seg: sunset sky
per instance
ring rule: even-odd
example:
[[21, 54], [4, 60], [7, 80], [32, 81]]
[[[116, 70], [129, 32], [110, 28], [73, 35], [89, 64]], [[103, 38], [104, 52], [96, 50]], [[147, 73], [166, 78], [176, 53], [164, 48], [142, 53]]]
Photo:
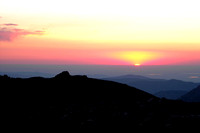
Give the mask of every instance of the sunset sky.
[[0, 64], [83, 64], [114, 65], [133, 65], [137, 64], [146, 65], [200, 65], [200, 0], [0, 0]]

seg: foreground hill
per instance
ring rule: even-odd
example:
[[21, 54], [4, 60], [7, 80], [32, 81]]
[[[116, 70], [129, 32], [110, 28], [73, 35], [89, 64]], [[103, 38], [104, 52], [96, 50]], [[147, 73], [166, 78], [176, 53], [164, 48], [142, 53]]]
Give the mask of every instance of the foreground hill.
[[0, 76], [0, 81], [2, 88], [1, 90], [3, 95], [3, 106], [6, 110], [3, 115], [5, 118], [5, 123], [11, 127], [15, 126], [22, 129], [28, 126], [30, 130], [41, 126], [50, 129], [57, 126], [61, 129], [67, 131], [70, 129], [94, 129], [95, 131], [108, 129], [117, 130], [119, 129], [135, 131], [137, 129], [154, 129], [163, 128], [161, 129], [189, 128], [193, 129], [197, 128], [200, 121], [200, 114], [199, 103], [194, 103], [192, 104], [179, 101], [171, 101], [163, 99], [160, 99], [152, 95], [132, 87], [122, 84], [113, 82], [88, 78], [85, 76], [70, 76], [68, 72], [63, 72], [52, 78], [48, 78], [36, 77], [24, 79], [18, 78], [12, 78], [5, 76]]
[[188, 102], [200, 102], [200, 86], [197, 87], [186, 94], [181, 97], [182, 100]]
[[178, 99], [182, 96], [188, 92], [189, 91], [177, 90], [167, 90], [165, 91], [161, 91], [154, 94], [156, 96], [161, 98], [165, 98], [173, 100], [177, 100]]

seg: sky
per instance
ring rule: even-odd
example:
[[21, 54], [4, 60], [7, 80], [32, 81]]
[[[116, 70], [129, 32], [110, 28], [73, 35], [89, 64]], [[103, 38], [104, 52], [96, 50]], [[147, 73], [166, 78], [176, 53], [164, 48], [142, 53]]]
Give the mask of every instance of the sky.
[[200, 13], [200, 0], [0, 0], [0, 64], [58, 64], [89, 65], [153, 65], [191, 65], [200, 66]]

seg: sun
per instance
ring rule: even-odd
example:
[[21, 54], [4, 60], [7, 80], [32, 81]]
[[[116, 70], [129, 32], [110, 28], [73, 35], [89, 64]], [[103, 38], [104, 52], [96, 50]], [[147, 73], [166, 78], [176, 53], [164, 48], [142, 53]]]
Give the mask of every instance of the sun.
[[159, 57], [159, 55], [157, 53], [148, 51], [121, 51], [123, 52], [119, 52], [115, 53], [115, 58], [117, 58], [124, 61], [128, 62], [128, 63], [133, 65], [136, 66], [141, 66], [141, 64], [144, 65], [149, 64], [147, 63]]
[[138, 67], [139, 66], [141, 66], [141, 64], [137, 63], [135, 64], [133, 65]]

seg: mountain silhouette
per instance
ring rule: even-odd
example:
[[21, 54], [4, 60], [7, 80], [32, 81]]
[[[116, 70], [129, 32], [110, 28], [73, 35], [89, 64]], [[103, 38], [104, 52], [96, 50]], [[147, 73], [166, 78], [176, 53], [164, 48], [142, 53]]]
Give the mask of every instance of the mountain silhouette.
[[182, 101], [191, 102], [200, 102], [200, 86], [197, 87], [189, 92], [182, 96], [181, 97], [180, 99], [184, 100]]
[[200, 115], [199, 103], [192, 104], [183, 102], [163, 99], [158, 98], [150, 94], [136, 88], [123, 84], [114, 82], [89, 78], [80, 75], [72, 76], [66, 71], [51, 78], [36, 77], [28, 78], [13, 78], [6, 76], [0, 76], [1, 89], [3, 96], [3, 108], [6, 112], [2, 113], [5, 125], [6, 123], [9, 127], [23, 129], [27, 126], [30, 130], [40, 127], [51, 130], [52, 128], [61, 129], [65, 131], [69, 131], [69, 129], [89, 129], [97, 131], [111, 129], [116, 131], [120, 129], [124, 130], [134, 131], [138, 129], [141, 131], [144, 129], [167, 129], [188, 128], [197, 129], [200, 121], [199, 115]]
[[71, 77], [68, 71], [64, 71], [62, 72], [54, 77], [54, 78], [59, 79], [67, 79]]
[[[142, 76], [136, 75], [123, 75], [125, 76], [112, 77], [108, 78], [104, 78], [104, 80], [114, 81], [117, 82], [129, 85], [130, 86], [138, 88], [144, 91], [152, 94], [157, 96], [172, 99], [176, 99], [180, 97], [180, 96], [185, 93], [178, 93], [183, 91], [186, 93], [188, 92], [199, 85], [200, 85], [200, 83], [187, 82], [179, 80], [171, 79], [172, 80], [158, 79], [153, 79]], [[178, 92], [177, 95], [173, 95], [172, 97], [171, 91]], [[161, 95], [158, 93], [162, 93]]]

